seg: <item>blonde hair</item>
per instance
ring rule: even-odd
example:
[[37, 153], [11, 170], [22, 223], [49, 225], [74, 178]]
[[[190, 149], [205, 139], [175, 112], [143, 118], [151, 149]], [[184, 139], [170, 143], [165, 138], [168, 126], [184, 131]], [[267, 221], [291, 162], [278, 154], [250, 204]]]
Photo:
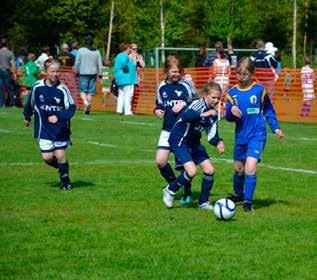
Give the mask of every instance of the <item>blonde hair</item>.
[[247, 70], [252, 74], [250, 75], [254, 74], [255, 70], [255, 66], [253, 61], [248, 57], [242, 57], [238, 62], [236, 67], [237, 71], [237, 73], [239, 69], [246, 70]]
[[61, 68], [61, 64], [59, 60], [52, 58], [47, 59], [44, 63], [44, 70], [47, 71], [48, 67], [54, 64], [56, 64], [60, 67], [58, 68]]
[[215, 82], [211, 81], [209, 82], [203, 86], [203, 87], [199, 92], [199, 96], [197, 97], [202, 98], [203, 98], [209, 95], [211, 90], [219, 91], [220, 95], [222, 93], [221, 88], [219, 84]]

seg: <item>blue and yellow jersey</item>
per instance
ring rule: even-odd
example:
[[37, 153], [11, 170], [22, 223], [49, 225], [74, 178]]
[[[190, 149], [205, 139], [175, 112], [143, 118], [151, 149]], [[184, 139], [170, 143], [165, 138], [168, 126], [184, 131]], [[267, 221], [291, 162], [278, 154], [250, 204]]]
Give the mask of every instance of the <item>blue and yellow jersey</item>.
[[[266, 127], [265, 120], [267, 121], [273, 133], [278, 127], [278, 123], [274, 109], [270, 100], [263, 86], [259, 84], [253, 83], [249, 88], [242, 89], [237, 86], [235, 86], [228, 91], [226, 98], [226, 120], [236, 123], [235, 135], [236, 137], [236, 144], [247, 144], [251, 138], [264, 141], [266, 140]], [[232, 115], [231, 109], [235, 105], [242, 111], [242, 117], [238, 118]]]

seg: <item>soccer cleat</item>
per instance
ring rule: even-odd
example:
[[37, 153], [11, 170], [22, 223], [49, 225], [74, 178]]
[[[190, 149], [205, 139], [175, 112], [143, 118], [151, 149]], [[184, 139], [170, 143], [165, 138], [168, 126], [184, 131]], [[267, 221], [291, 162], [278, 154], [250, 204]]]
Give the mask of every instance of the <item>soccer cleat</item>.
[[252, 203], [250, 202], [244, 202], [243, 206], [244, 212], [253, 212], [254, 210], [252, 206]]
[[163, 189], [163, 201], [167, 208], [172, 208], [173, 206], [173, 202], [175, 193], [169, 190], [167, 185], [167, 187]]
[[239, 202], [243, 202], [244, 200], [244, 198], [235, 194], [230, 194], [227, 198], [236, 203]]
[[212, 203], [208, 201], [204, 203], [199, 205], [199, 207], [198, 205], [199, 209], [207, 211], [213, 211], [213, 207], [214, 208]]
[[84, 111], [86, 115], [89, 115], [91, 110], [91, 106], [89, 103], [89, 106], [88, 104], [86, 108], [85, 106], [85, 111]]
[[179, 202], [180, 206], [183, 207], [190, 205], [192, 202], [192, 198], [189, 194], [186, 198], [185, 200], [184, 197], [181, 198]]

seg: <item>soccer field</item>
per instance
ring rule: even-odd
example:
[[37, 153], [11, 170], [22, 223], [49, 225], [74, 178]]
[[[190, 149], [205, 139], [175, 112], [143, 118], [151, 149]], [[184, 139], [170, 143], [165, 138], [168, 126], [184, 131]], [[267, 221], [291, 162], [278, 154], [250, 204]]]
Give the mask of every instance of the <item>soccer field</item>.
[[[258, 169], [258, 183], [255, 193], [254, 212], [245, 214], [240, 204], [233, 219], [227, 222], [217, 221], [214, 215], [197, 209], [197, 202], [200, 190], [200, 172], [193, 182], [194, 203], [192, 207], [180, 208], [176, 200], [174, 209], [166, 209], [162, 201], [162, 189], [166, 184], [160, 176], [155, 164], [155, 149], [162, 122], [153, 116], [131, 116], [127, 117], [101, 112], [86, 116], [78, 110], [72, 122], [72, 133], [73, 146], [67, 150], [74, 190], [60, 192], [57, 172], [41, 162], [37, 141], [33, 139], [33, 129], [23, 127], [22, 110], [15, 108], [0, 109], [0, 279], [316, 279], [317, 271], [317, 210], [317, 124], [280, 123], [286, 137], [282, 142], [270, 133], [262, 161]], [[214, 147], [207, 147], [215, 166], [215, 182], [210, 201], [225, 197], [231, 192], [233, 125], [223, 120], [218, 127], [226, 145], [226, 153], [219, 158]]]

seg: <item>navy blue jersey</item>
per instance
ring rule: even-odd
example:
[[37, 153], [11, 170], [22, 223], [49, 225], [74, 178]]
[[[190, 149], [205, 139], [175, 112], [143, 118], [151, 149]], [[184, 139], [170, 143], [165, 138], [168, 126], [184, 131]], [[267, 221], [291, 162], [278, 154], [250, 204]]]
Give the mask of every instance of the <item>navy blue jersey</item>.
[[156, 108], [154, 109], [160, 109], [165, 111], [163, 122], [163, 130], [170, 131], [177, 119], [177, 114], [172, 111], [172, 107], [184, 100], [188, 104], [190, 103], [194, 95], [194, 89], [192, 84], [188, 81], [182, 78], [175, 83], [171, 83], [168, 81], [162, 81], [158, 87], [157, 91]]
[[[236, 144], [247, 144], [252, 139], [262, 141], [266, 141], [266, 128], [265, 119], [266, 119], [273, 133], [278, 127], [278, 123], [274, 109], [269, 98], [266, 93], [265, 89], [262, 85], [253, 83], [249, 88], [241, 89], [237, 86], [230, 89], [226, 97], [226, 120], [236, 123], [235, 134], [235, 140]], [[237, 106], [242, 111], [242, 117], [238, 118], [232, 115], [231, 110], [233, 105]]]
[[[31, 90], [31, 94], [24, 109], [24, 116], [26, 120], [31, 121], [31, 117], [34, 113], [35, 117], [34, 124], [34, 138], [43, 139], [54, 141], [66, 141], [70, 140], [70, 118], [75, 114], [76, 107], [68, 89], [65, 84], [59, 83], [54, 86], [48, 86], [45, 80], [40, 80], [34, 84]], [[48, 117], [56, 114], [58, 121], [54, 124], [49, 122]]]
[[218, 134], [218, 116], [203, 118], [199, 115], [204, 112], [210, 110], [207, 105], [204, 99], [197, 99], [190, 104], [187, 108], [180, 113], [177, 121], [173, 127], [170, 133], [169, 139], [169, 143], [171, 147], [179, 147], [183, 146], [192, 147], [199, 145], [203, 130], [205, 130], [207, 135], [208, 141], [211, 144], [215, 146], [222, 140]]
[[268, 68], [270, 67], [266, 58], [267, 55], [268, 57], [268, 53], [264, 50], [260, 50], [256, 52], [254, 62], [256, 68]]

